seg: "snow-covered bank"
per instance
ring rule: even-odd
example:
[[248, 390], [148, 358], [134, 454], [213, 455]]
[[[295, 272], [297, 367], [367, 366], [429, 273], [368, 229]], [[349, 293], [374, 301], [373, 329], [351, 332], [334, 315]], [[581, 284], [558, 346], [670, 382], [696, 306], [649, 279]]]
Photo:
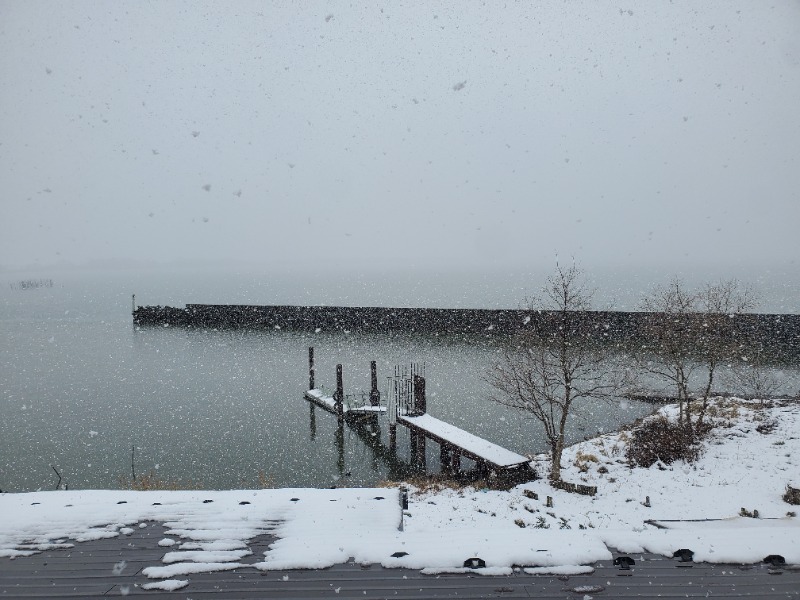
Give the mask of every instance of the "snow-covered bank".
[[[69, 491], [2, 494], [0, 506], [0, 561], [93, 539], [127, 536], [137, 527], [167, 526], [163, 560], [143, 570], [145, 575], [176, 586], [193, 573], [246, 567], [267, 570], [326, 567], [353, 558], [358, 562], [442, 572], [463, 569], [466, 558], [481, 557], [492, 574], [508, 573], [513, 566], [580, 571], [580, 566], [611, 557], [609, 548], [630, 552], [652, 552], [669, 556], [678, 548], [690, 548], [700, 561], [750, 563], [778, 553], [791, 563], [800, 563], [800, 520], [791, 514], [797, 509], [781, 500], [787, 484], [798, 479], [797, 458], [800, 454], [800, 405], [792, 402], [760, 409], [756, 404], [737, 401], [717, 404], [712, 411], [719, 425], [705, 443], [704, 454], [697, 463], [630, 469], [625, 460], [626, 432], [611, 434], [573, 446], [565, 451], [564, 479], [597, 486], [597, 496], [588, 497], [555, 490], [544, 480], [527, 483], [507, 492], [469, 489], [411, 490], [410, 505], [402, 521], [398, 489], [372, 488], [323, 490], [299, 489], [216, 491]], [[265, 534], [276, 538], [264, 556], [253, 555], [247, 543]], [[738, 516], [742, 508], [759, 513], [760, 519]], [[547, 495], [553, 497], [553, 508], [544, 505]]]
[[[564, 450], [562, 477], [567, 481], [598, 487], [596, 497], [573, 494], [552, 488], [546, 480], [533, 481], [506, 492], [485, 490], [467, 491], [444, 489], [433, 492], [417, 492], [412, 498], [423, 507], [415, 511], [413, 527], [428, 530], [456, 525], [492, 530], [497, 535], [516, 528], [525, 531], [581, 530], [604, 541], [608, 546], [626, 552], [648, 551], [671, 556], [679, 547], [695, 550], [695, 561], [756, 563], [769, 554], [781, 554], [790, 562], [800, 563], [800, 520], [793, 515], [800, 509], [781, 500], [787, 485], [800, 478], [800, 403], [778, 401], [762, 409], [759, 402], [716, 400], [709, 410], [716, 427], [703, 444], [703, 453], [695, 464], [654, 465], [650, 468], [630, 468], [625, 457], [629, 433], [623, 431], [582, 442]], [[539, 473], [547, 473], [549, 462], [542, 454], [535, 459]], [[743, 508], [750, 513], [758, 511], [759, 519], [739, 516]], [[676, 406], [665, 406], [660, 412], [674, 416]], [[553, 508], [545, 507], [546, 496], [553, 497]], [[659, 521], [660, 529], [647, 521]]]

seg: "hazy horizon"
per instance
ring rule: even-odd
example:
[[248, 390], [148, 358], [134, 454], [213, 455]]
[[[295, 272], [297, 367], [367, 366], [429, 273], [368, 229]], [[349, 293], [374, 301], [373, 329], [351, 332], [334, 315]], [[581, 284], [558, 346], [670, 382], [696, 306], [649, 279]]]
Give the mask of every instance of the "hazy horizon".
[[474, 2], [353, 5], [336, 2], [311, 2], [289, 7], [252, 2], [57, 2], [6, 0], [0, 6], [0, 210], [6, 230], [0, 240], [0, 264], [5, 271], [99, 264], [144, 266], [255, 265], [262, 269], [383, 272], [399, 269], [487, 272], [552, 269], [556, 261], [576, 261], [586, 269], [650, 270], [659, 278], [696, 270], [741, 277], [763, 269], [798, 271], [800, 206], [800, 3], [782, 0], [770, 4], [715, 0], [698, 5], [688, 0], [626, 7], [609, 1], [565, 3], [554, 0], [487, 7]]
[[[66, 269], [40, 269], [0, 272], [0, 301], [7, 309], [17, 302], [6, 294], [31, 294], [31, 300], [41, 292], [50, 297], [57, 308], [63, 301], [59, 296], [79, 297], [99, 315], [129, 318], [132, 293], [136, 295], [137, 305], [234, 304], [263, 304], [422, 307], [457, 308], [518, 308], [539, 295], [547, 277], [553, 274], [553, 267], [484, 270], [423, 267], [384, 269], [333, 269], [305, 267], [264, 269], [256, 265], [194, 264], [114, 267], [107, 265]], [[682, 280], [688, 289], [700, 290], [704, 285], [734, 278], [755, 292], [756, 302], [753, 312], [788, 314], [800, 314], [800, 276], [797, 272], [768, 269], [699, 269], [660, 271], [648, 267], [632, 268], [596, 267], [584, 270], [585, 282], [594, 291], [593, 308], [597, 310], [639, 310], [644, 297], [656, 287], [666, 285], [675, 278]], [[51, 279], [55, 290], [13, 290], [22, 280]]]

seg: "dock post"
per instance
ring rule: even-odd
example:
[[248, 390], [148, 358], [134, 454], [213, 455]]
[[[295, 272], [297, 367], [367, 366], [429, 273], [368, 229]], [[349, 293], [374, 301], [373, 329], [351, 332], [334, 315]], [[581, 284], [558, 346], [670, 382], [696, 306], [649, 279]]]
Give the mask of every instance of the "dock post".
[[317, 431], [315, 410], [315, 406], [313, 402], [309, 402], [310, 410], [310, 437], [312, 441], [315, 440]]
[[426, 437], [423, 432], [415, 428], [410, 428], [411, 454], [411, 458], [413, 466], [420, 471], [424, 472], [426, 469]]
[[398, 383], [396, 379], [387, 378], [387, 407], [389, 426], [389, 445], [392, 455], [396, 455], [397, 439], [397, 419], [399, 399]]
[[336, 412], [339, 419], [342, 420], [344, 415], [343, 406], [343, 400], [344, 396], [343, 383], [342, 365], [337, 363], [336, 370], [336, 391], [334, 395], [334, 400], [336, 408]]
[[308, 351], [309, 373], [309, 390], [315, 389], [315, 377], [314, 354], [314, 347], [309, 347]]
[[337, 470], [340, 477], [344, 476], [345, 472], [344, 442], [344, 433], [343, 420], [340, 419], [335, 433], [335, 444], [337, 452]]
[[422, 472], [424, 472], [427, 470], [426, 459], [426, 437], [423, 432], [418, 433], [419, 439], [417, 445], [417, 458], [416, 462]]
[[136, 316], [135, 315], [136, 311], [135, 297], [135, 294], [132, 294], [132, 315]]
[[440, 464], [442, 473], [449, 473], [451, 469], [451, 453], [448, 444], [441, 442], [440, 445]]
[[456, 447], [453, 451], [451, 459], [451, 470], [456, 474], [460, 473], [461, 467], [461, 453]]
[[374, 407], [380, 405], [380, 393], [378, 389], [377, 372], [376, 361], [371, 361], [370, 365], [371, 375], [371, 381], [370, 404]]
[[426, 413], [426, 401], [425, 378], [415, 374], [413, 377], [414, 411], [415, 415], [422, 415]]

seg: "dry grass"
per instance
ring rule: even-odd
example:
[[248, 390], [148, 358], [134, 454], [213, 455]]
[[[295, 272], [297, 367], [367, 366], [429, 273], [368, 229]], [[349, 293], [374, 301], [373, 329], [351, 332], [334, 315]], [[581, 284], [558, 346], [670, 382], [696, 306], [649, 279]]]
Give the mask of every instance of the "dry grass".
[[264, 470], [260, 470], [258, 474], [258, 485], [259, 489], [273, 489], [276, 487], [275, 484], [274, 477], [266, 474]]
[[[730, 422], [734, 421], [740, 417], [740, 409], [752, 409], [756, 406], [751, 402], [733, 398], [718, 398], [710, 401], [707, 407], [705, 414], [707, 418]], [[702, 409], [702, 401], [694, 401], [688, 404], [689, 414], [693, 416], [698, 416]]]
[[148, 491], [165, 490], [169, 491], [184, 490], [198, 490], [204, 488], [199, 482], [164, 479], [155, 474], [152, 470], [132, 480], [126, 477], [119, 477], [119, 484], [121, 489], [127, 489], [137, 491]]
[[[168, 491], [191, 490], [199, 490], [206, 489], [202, 483], [191, 480], [175, 480], [160, 477], [152, 470], [144, 474], [140, 475], [134, 480], [127, 477], [121, 477], [118, 479], [120, 489], [126, 489], [136, 491]], [[261, 469], [257, 476], [257, 485], [253, 487], [256, 489], [273, 489], [276, 487], [274, 478]], [[245, 488], [252, 486], [252, 482], [242, 481], [242, 487]]]
[[446, 489], [461, 491], [469, 489], [495, 489], [489, 481], [485, 480], [472, 480], [466, 479], [462, 480], [449, 478], [440, 474], [435, 474], [431, 475], [421, 475], [408, 477], [401, 482], [397, 481], [384, 480], [377, 483], [374, 487], [385, 488], [395, 488], [406, 484], [414, 487], [414, 493], [418, 494], [437, 493]]
[[593, 454], [578, 451], [575, 457], [574, 464], [578, 469], [582, 473], [589, 471], [590, 463], [598, 463], [600, 462], [597, 456]]

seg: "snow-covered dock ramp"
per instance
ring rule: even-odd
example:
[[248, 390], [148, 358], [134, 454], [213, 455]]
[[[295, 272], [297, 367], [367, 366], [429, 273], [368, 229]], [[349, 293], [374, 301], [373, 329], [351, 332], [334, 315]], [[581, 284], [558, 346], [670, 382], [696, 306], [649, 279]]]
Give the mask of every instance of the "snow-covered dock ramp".
[[479, 462], [485, 463], [491, 467], [505, 469], [517, 467], [529, 462], [527, 458], [434, 417], [428, 414], [416, 416], [398, 416], [397, 420], [408, 427], [417, 430], [438, 443], [451, 446], [459, 450], [463, 456]]

